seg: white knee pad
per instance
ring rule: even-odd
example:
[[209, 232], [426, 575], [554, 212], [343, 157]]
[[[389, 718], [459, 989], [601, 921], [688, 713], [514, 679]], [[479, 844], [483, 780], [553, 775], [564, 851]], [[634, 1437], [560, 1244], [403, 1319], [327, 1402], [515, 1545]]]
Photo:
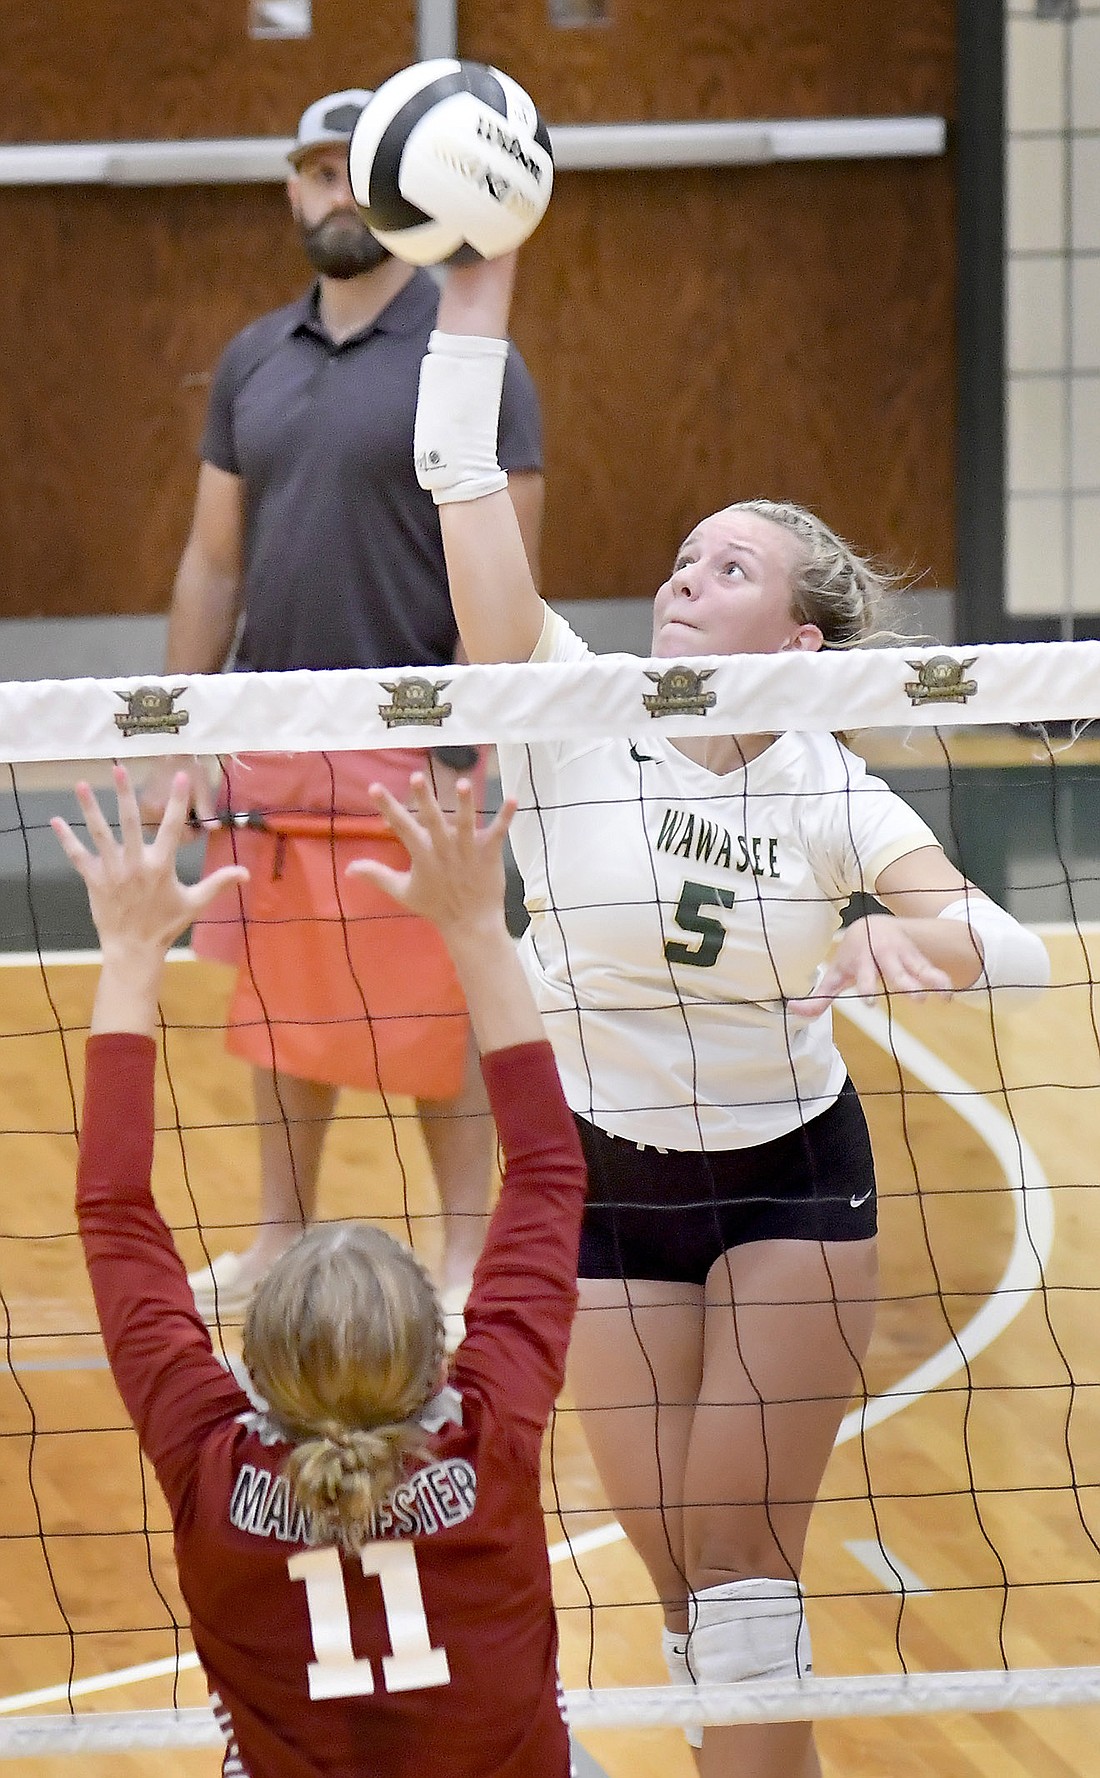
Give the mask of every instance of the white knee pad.
[[[674, 1633], [662, 1627], [662, 1650], [672, 1685], [685, 1687], [697, 1683], [688, 1664], [687, 1653], [688, 1632]], [[702, 1746], [703, 1733], [700, 1727], [688, 1727], [683, 1731], [690, 1746], [697, 1748]]]
[[710, 1587], [694, 1595], [694, 1621], [685, 1649], [686, 1662], [698, 1684], [726, 1684], [752, 1680], [806, 1678], [812, 1671], [810, 1639], [801, 1588], [796, 1580], [751, 1579]]

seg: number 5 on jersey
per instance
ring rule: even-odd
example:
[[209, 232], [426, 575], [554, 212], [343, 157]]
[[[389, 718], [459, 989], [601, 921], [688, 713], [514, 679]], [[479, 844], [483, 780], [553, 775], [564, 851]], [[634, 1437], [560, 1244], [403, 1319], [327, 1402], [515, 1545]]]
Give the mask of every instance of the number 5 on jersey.
[[[447, 1685], [451, 1678], [445, 1649], [431, 1647], [413, 1543], [397, 1541], [367, 1544], [360, 1552], [361, 1569], [366, 1576], [376, 1575], [380, 1583], [383, 1609], [392, 1652], [381, 1662], [384, 1687], [389, 1693]], [[307, 1667], [309, 1694], [314, 1699], [371, 1695], [376, 1687], [371, 1660], [353, 1654], [349, 1609], [340, 1554], [334, 1547], [297, 1553], [287, 1561], [290, 1579], [304, 1581], [314, 1659]]]
[[703, 906], [733, 907], [736, 898], [733, 890], [685, 880], [674, 916], [676, 923], [681, 929], [701, 936], [701, 941], [693, 948], [679, 941], [665, 941], [664, 953], [668, 961], [702, 968], [714, 966], [726, 939], [726, 929], [722, 922], [701, 912]]

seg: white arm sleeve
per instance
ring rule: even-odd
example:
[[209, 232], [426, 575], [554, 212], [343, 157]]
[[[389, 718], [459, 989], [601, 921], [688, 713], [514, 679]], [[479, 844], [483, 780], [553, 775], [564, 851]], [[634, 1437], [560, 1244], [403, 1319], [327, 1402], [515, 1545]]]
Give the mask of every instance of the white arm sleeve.
[[967, 923], [980, 945], [983, 961], [981, 976], [967, 993], [997, 990], [999, 998], [1009, 998], [1014, 1002], [1030, 1000], [1051, 981], [1050, 958], [1042, 941], [997, 904], [980, 895], [970, 894], [943, 908], [937, 917]]
[[452, 335], [433, 330], [421, 367], [414, 433], [414, 462], [420, 486], [431, 493], [437, 505], [475, 499], [507, 488], [507, 476], [497, 462], [498, 421], [509, 344], [503, 339], [469, 335]]

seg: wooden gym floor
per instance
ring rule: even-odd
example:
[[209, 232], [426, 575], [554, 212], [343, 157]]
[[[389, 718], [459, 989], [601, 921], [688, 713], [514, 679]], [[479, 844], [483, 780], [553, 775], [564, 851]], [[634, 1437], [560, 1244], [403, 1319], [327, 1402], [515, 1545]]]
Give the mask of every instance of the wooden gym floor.
[[[934, 1003], [885, 1018], [858, 1007], [837, 1029], [872, 1124], [882, 1192], [883, 1307], [867, 1374], [872, 1416], [895, 1407], [860, 1435], [851, 1418], [833, 1456], [805, 1567], [818, 1675], [1064, 1664], [1094, 1663], [1100, 1635], [1100, 1424], [1096, 1253], [1100, 1252], [1100, 1197], [1095, 1188], [1100, 1076], [1099, 935], [1050, 934], [1058, 986], [1037, 1005], [997, 1014]], [[87, 963], [0, 967], [0, 1285], [8, 1330], [0, 1386], [0, 1713], [65, 1709], [64, 1689], [72, 1668], [78, 1710], [146, 1709], [205, 1701], [179, 1610], [165, 1509], [141, 1464], [104, 1363], [73, 1229], [74, 1109], [95, 970]], [[157, 1192], [189, 1266], [201, 1260], [196, 1213], [214, 1250], [243, 1242], [255, 1201], [255, 1148], [246, 1071], [223, 1052], [220, 1030], [227, 978], [213, 967], [182, 961], [169, 968], [165, 996], [170, 1077], [161, 1069]], [[557, 1415], [547, 1467], [548, 1529], [559, 1601], [565, 1686], [662, 1683], [657, 1617], [644, 1571], [614, 1527], [566, 1399]], [[1093, 1770], [1100, 1712], [1076, 1710], [827, 1723], [818, 1734], [830, 1778], [1074, 1778]], [[348, 1093], [324, 1158], [322, 1214], [371, 1217], [402, 1229], [403, 1168], [417, 1245], [433, 1258], [435, 1201], [410, 1105], [398, 1104], [397, 1135], [376, 1101]], [[206, 1750], [9, 1761], [8, 1778], [139, 1778], [215, 1774], [221, 1756]], [[581, 1743], [608, 1778], [689, 1778], [695, 1765], [677, 1732], [585, 1733]], [[1042, 1287], [1035, 1288], [1035, 1253], [1047, 1250]], [[178, 1681], [164, 1675], [178, 1649], [184, 1657]], [[566, 1532], [587, 1546], [571, 1559]]]

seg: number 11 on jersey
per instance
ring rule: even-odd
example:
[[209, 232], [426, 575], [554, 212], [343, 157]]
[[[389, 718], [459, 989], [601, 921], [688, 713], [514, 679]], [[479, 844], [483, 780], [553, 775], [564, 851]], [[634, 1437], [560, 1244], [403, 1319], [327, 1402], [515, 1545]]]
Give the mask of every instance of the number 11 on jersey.
[[[413, 1543], [396, 1541], [367, 1544], [359, 1554], [364, 1576], [378, 1575], [391, 1653], [381, 1660], [384, 1689], [395, 1692], [447, 1685], [451, 1678], [445, 1649], [431, 1647]], [[304, 1581], [314, 1657], [307, 1670], [310, 1697], [316, 1699], [371, 1695], [376, 1687], [371, 1660], [353, 1654], [350, 1616], [340, 1553], [332, 1547], [297, 1553], [287, 1561], [290, 1579]]]

